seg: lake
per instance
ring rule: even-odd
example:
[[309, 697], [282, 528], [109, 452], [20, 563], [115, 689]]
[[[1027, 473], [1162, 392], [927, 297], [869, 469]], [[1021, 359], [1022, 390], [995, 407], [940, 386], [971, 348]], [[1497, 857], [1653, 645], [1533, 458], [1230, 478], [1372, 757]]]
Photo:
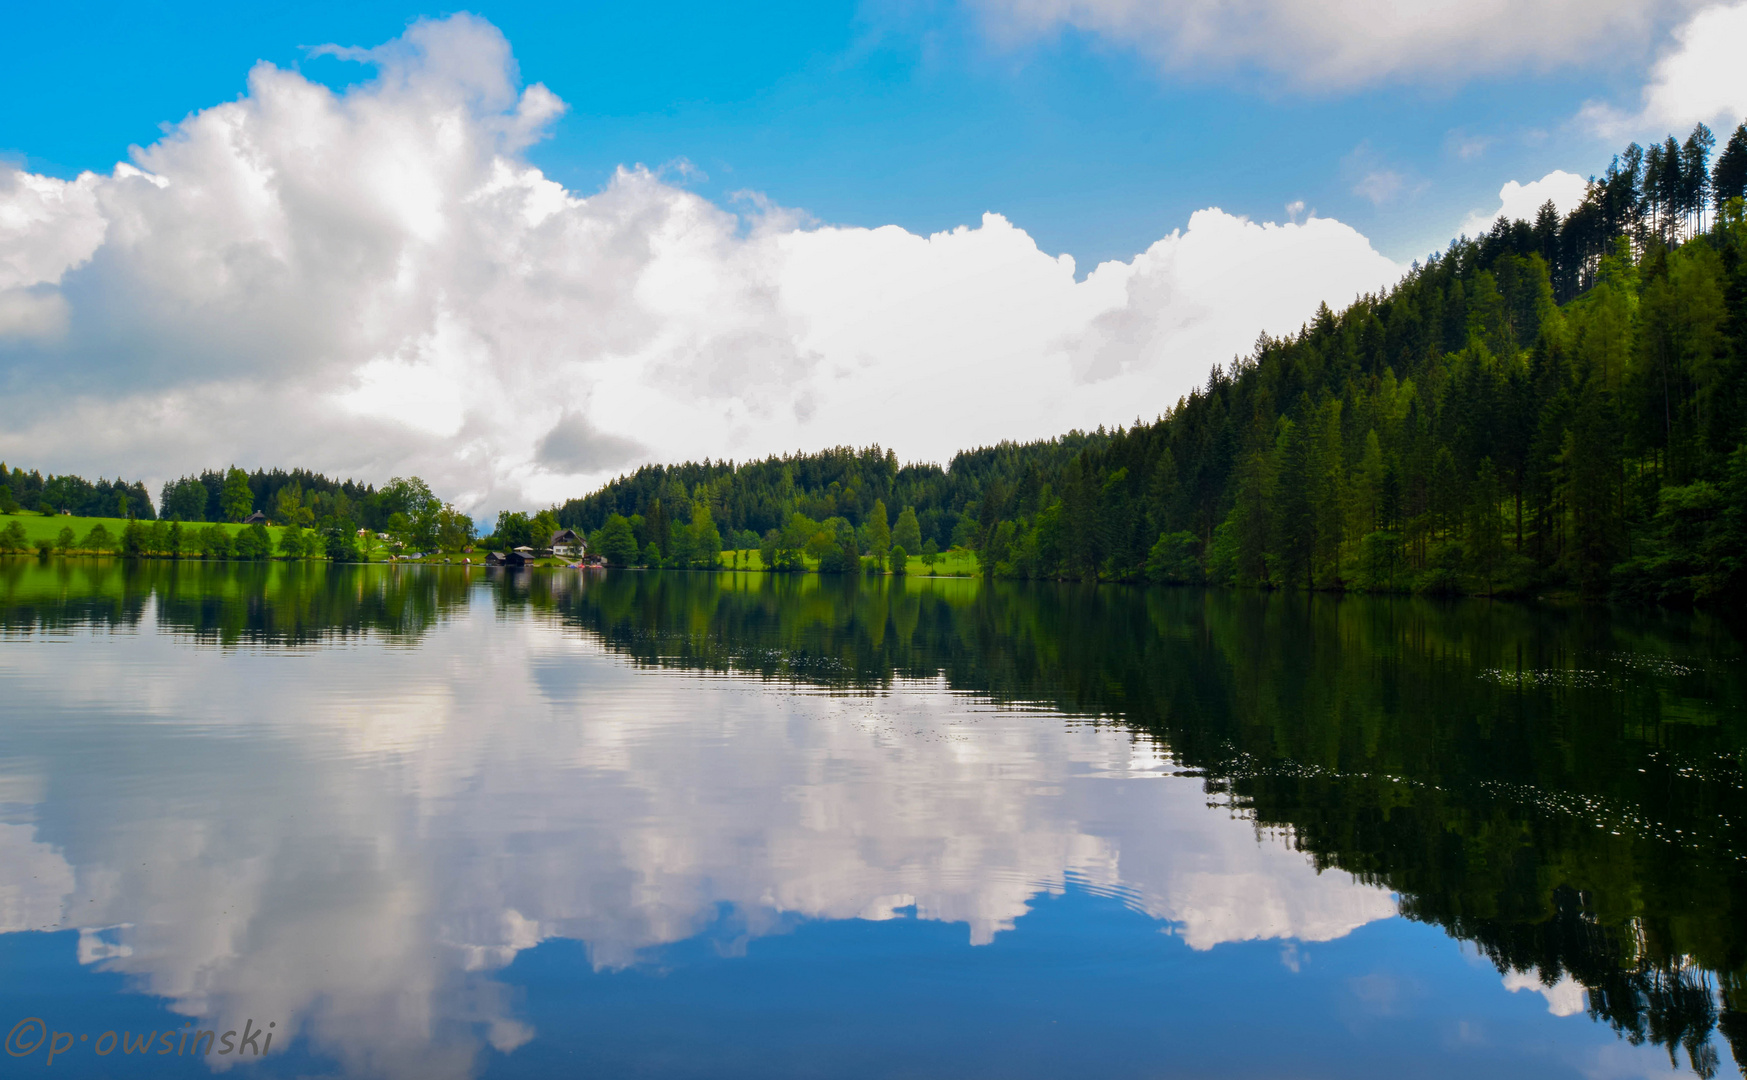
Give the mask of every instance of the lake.
[[1738, 633], [1704, 614], [1115, 587], [745, 575], [0, 559], [0, 1008], [9, 1075], [193, 1076], [242, 1065], [259, 1077], [1619, 1077], [1734, 1074], [1747, 1056], [1747, 670]]

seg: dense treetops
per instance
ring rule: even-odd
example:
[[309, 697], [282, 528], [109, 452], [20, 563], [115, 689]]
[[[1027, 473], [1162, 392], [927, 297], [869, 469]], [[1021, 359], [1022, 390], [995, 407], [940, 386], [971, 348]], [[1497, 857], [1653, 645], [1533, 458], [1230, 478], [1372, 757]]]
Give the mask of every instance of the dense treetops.
[[1383, 295], [1363, 298], [1338, 314], [1323, 307], [1296, 336], [1259, 343], [1149, 425], [961, 452], [947, 466], [899, 466], [891, 451], [840, 449], [752, 461], [644, 467], [558, 509], [555, 519], [575, 528], [629, 530], [638, 552], [669, 556], [695, 506], [705, 508], [732, 546], [814, 554], [821, 566], [855, 567], [845, 556], [879, 554], [873, 515], [910, 514], [923, 543], [975, 547], [987, 572], [1009, 576], [1489, 594], [1551, 587], [1678, 601], [1739, 593], [1747, 579], [1747, 218], [1747, 124], [1741, 125], [1711, 166], [1714, 137], [1701, 125], [1684, 140], [1625, 149], [1563, 219], [1550, 202], [1530, 222], [1500, 219], [1484, 237], [1458, 240]]
[[862, 450], [841, 446], [815, 454], [800, 453], [745, 463], [711, 462], [645, 466], [557, 509], [554, 520], [564, 526], [595, 531], [624, 519], [639, 553], [636, 561], [647, 561], [650, 544], [669, 562], [700, 505], [729, 547], [758, 548], [773, 540], [784, 552], [826, 547], [856, 555], [876, 554], [887, 546], [876, 541], [879, 529], [895, 529], [907, 517], [915, 529], [913, 556], [931, 541], [939, 549], [975, 543], [975, 508], [989, 483], [1021, 484], [1059, 470], [1078, 453], [1109, 440], [1103, 430], [1090, 434], [1073, 432], [1055, 439], [1025, 444], [1007, 443], [957, 454], [945, 469], [931, 463], [900, 466], [894, 453], [876, 445]]
[[50, 475], [45, 478], [40, 472], [8, 467], [0, 461], [0, 513], [12, 513], [22, 509], [58, 514], [64, 512], [79, 516], [106, 517], [139, 517], [149, 520], [156, 517], [151, 499], [142, 483], [100, 479], [94, 483], [75, 475]]

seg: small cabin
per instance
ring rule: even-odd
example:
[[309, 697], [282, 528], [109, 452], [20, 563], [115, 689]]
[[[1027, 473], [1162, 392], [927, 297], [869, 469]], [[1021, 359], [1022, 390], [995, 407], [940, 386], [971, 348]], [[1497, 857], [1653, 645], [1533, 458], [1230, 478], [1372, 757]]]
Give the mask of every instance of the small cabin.
[[565, 528], [552, 534], [547, 545], [555, 556], [573, 558], [586, 554], [586, 542], [573, 529]]
[[259, 524], [265, 525], [268, 523], [268, 519], [264, 513], [257, 511], [244, 518], [242, 524], [248, 525]]

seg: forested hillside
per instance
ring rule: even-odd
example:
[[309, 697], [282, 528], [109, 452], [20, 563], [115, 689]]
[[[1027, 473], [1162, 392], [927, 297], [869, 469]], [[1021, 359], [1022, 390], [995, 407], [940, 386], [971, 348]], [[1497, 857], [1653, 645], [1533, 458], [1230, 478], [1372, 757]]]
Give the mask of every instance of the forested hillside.
[[892, 518], [913, 507], [921, 541], [977, 547], [986, 571], [1011, 576], [1486, 594], [1556, 587], [1649, 600], [1705, 600], [1742, 592], [1747, 573], [1747, 214], [1747, 125], [1739, 127], [1711, 167], [1712, 134], [1701, 126], [1685, 141], [1626, 148], [1563, 220], [1550, 202], [1533, 222], [1500, 220], [1485, 237], [1460, 239], [1391, 289], [1337, 313], [1322, 308], [1295, 337], [1263, 340], [1149, 425], [959, 454], [947, 467], [899, 466], [890, 452], [840, 450], [756, 462], [645, 468], [559, 510], [564, 524], [598, 529], [617, 513], [666, 557], [690, 544], [691, 523], [726, 528], [731, 544], [776, 530], [790, 543], [810, 531], [812, 548], [879, 555]]
[[150, 521], [155, 516], [151, 498], [143, 483], [102, 479], [92, 482], [73, 474], [43, 476], [40, 471], [9, 468], [0, 461], [0, 513], [14, 513], [18, 508], [56, 514], [64, 512], [79, 516], [139, 517]]
[[689, 539], [683, 531], [700, 510], [730, 547], [758, 547], [766, 533], [799, 530], [802, 544], [819, 533], [849, 532], [858, 553], [870, 552], [876, 546], [869, 534], [877, 506], [886, 511], [888, 527], [901, 506], [914, 508], [919, 535], [943, 549], [953, 545], [975, 546], [979, 533], [973, 509], [986, 485], [1020, 485], [1027, 477], [1058, 473], [1077, 455], [1109, 441], [1103, 431], [1089, 435], [1075, 431], [1055, 439], [1027, 444], [1007, 443], [957, 454], [945, 469], [931, 463], [900, 466], [894, 453], [876, 446], [860, 450], [842, 446], [814, 454], [797, 454], [741, 464], [708, 461], [674, 466], [648, 465], [584, 498], [570, 500], [557, 510], [556, 522], [567, 527], [598, 531], [614, 514], [628, 519], [640, 554], [652, 543], [668, 562], [678, 553], [684, 563]]
[[280, 523], [381, 528], [398, 506], [374, 487], [348, 479], [341, 481], [304, 469], [257, 469], [251, 474], [234, 466], [223, 470], [210, 469], [164, 484], [159, 511], [164, 518], [192, 522], [238, 521], [257, 511]]

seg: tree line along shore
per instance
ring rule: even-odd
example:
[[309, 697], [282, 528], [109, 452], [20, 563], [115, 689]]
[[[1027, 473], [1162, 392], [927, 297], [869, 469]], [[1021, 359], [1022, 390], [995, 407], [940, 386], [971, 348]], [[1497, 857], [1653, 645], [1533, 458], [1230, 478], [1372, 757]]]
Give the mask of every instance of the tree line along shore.
[[889, 451], [842, 448], [746, 463], [709, 462], [643, 467], [557, 509], [556, 520], [580, 530], [631, 525], [636, 543], [668, 550], [700, 504], [732, 535], [823, 551], [836, 540], [845, 569], [868, 547], [885, 506], [915, 514], [923, 541], [975, 550], [982, 572], [1008, 577], [1446, 594], [1518, 595], [1555, 592], [1669, 603], [1727, 603], [1747, 588], [1747, 124], [1739, 126], [1712, 163], [1715, 140], [1707, 129], [1619, 153], [1568, 215], [1547, 203], [1532, 221], [1499, 219], [1483, 237], [1459, 239], [1382, 294], [1363, 297], [1339, 313], [1322, 307], [1296, 335], [1259, 341], [1150, 423], [962, 452], [946, 465], [900, 465]]
[[156, 508], [141, 484], [0, 470], [0, 511], [112, 515], [133, 546], [107, 527], [121, 553], [219, 553], [233, 531], [206, 526], [260, 515], [272, 554], [350, 560], [400, 553], [541, 547], [558, 529], [574, 529], [611, 565], [837, 573], [973, 572], [1001, 577], [1447, 594], [1517, 595], [1556, 592], [1664, 603], [1725, 603], [1747, 596], [1747, 123], [1718, 152], [1708, 129], [1619, 153], [1568, 215], [1547, 203], [1532, 221], [1499, 219], [1483, 237], [1458, 239], [1390, 289], [1335, 312], [1323, 306], [1296, 335], [1259, 341], [1151, 422], [963, 451], [946, 464], [903, 464], [879, 445], [733, 461], [641, 466], [585, 496], [534, 513], [502, 512], [488, 536], [414, 476], [378, 488], [298, 470], [212, 470], [166, 483]]

